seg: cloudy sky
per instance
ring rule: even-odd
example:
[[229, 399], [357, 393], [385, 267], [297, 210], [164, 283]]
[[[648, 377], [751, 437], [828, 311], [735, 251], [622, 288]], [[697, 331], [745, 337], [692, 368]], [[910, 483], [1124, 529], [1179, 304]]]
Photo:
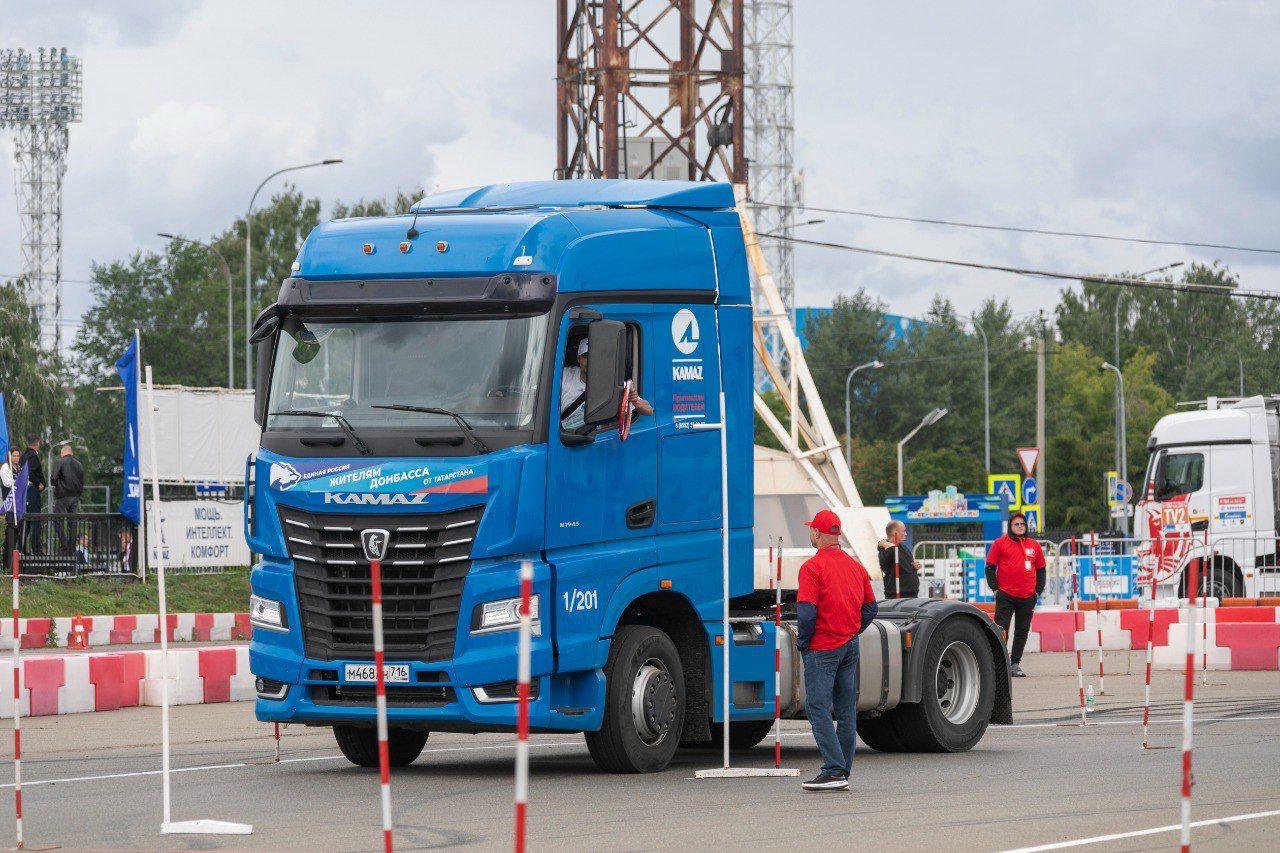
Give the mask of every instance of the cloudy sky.
[[[1075, 2], [901, 3], [795, 0], [796, 163], [805, 173], [805, 200], [815, 206], [1204, 242], [1280, 247], [1280, 7], [1266, 2]], [[87, 306], [89, 264], [158, 246], [157, 230], [205, 237], [242, 213], [257, 181], [280, 166], [340, 156], [345, 164], [296, 174], [298, 187], [331, 203], [421, 186], [439, 188], [549, 177], [554, 164], [554, 3], [550, 0], [417, 0], [410, 2], [179, 0], [0, 0], [4, 47], [67, 46], [85, 61], [85, 120], [73, 128], [65, 197], [65, 305], [71, 321]], [[1141, 270], [1177, 261], [1223, 259], [1252, 287], [1280, 290], [1280, 256], [968, 231], [822, 214], [827, 222], [804, 229], [805, 236], [897, 251], [1082, 272]], [[819, 305], [860, 286], [879, 294], [899, 313], [920, 314], [934, 294], [947, 295], [966, 311], [990, 294], [1009, 298], [1019, 314], [1053, 305], [1058, 286], [1043, 281], [804, 248], [797, 254], [798, 304]], [[0, 275], [19, 271], [17, 216], [11, 180], [0, 180]], [[12, 163], [11, 139], [0, 135], [0, 162]]]

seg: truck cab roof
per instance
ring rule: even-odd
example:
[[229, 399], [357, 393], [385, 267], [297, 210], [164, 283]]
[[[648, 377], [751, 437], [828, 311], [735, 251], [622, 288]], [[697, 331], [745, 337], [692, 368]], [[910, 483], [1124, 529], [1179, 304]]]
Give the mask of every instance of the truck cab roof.
[[498, 184], [439, 193], [418, 201], [408, 214], [332, 221], [316, 226], [303, 244], [294, 267], [294, 278], [310, 281], [365, 279], [430, 279], [473, 278], [505, 273], [553, 276], [556, 292], [652, 290], [718, 292], [721, 303], [749, 304], [745, 254], [732, 188], [726, 184], [640, 180], [570, 180]]
[[1162, 417], [1156, 424], [1148, 441], [1148, 449], [1183, 445], [1274, 441], [1275, 402], [1259, 396], [1239, 400], [1224, 407], [1175, 413]]

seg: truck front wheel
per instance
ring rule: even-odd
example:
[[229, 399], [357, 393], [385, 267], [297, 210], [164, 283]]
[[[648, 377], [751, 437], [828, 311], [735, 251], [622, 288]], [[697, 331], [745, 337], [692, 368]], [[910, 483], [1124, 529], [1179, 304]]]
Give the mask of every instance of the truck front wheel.
[[684, 679], [679, 654], [667, 634], [647, 626], [625, 625], [618, 628], [614, 635], [605, 669], [606, 693], [603, 724], [599, 731], [585, 733], [589, 753], [599, 768], [608, 772], [643, 773], [660, 771], [668, 765], [680, 741], [685, 709]]
[[946, 620], [932, 635], [925, 653], [921, 702], [902, 705], [885, 715], [903, 748], [917, 752], [966, 752], [981, 739], [989, 723], [994, 703], [995, 669], [991, 648], [983, 634], [983, 629], [971, 619], [953, 617]]
[[[344, 725], [335, 725], [332, 730], [342, 754], [352, 763], [361, 767], [375, 768], [379, 766], [379, 758], [377, 734], [375, 728]], [[388, 732], [388, 758], [391, 767], [406, 767], [421, 754], [430, 732], [392, 727]]]

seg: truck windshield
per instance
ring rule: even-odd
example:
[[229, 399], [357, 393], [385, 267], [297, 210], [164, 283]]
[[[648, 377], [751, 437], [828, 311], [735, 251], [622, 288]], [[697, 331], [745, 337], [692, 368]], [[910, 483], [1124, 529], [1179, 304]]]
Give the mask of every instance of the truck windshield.
[[521, 318], [347, 321], [288, 319], [278, 339], [270, 390], [267, 428], [339, 429], [335, 422], [280, 413], [291, 409], [339, 411], [358, 432], [368, 428], [425, 426], [457, 429], [449, 416], [375, 407], [393, 405], [443, 408], [462, 415], [472, 426], [523, 429], [532, 426], [540, 365], [546, 333], [546, 317]]

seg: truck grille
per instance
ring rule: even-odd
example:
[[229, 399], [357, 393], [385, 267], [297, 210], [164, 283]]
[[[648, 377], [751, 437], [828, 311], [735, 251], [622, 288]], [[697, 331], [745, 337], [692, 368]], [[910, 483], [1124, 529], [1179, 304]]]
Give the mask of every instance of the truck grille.
[[410, 515], [348, 515], [311, 513], [283, 506], [279, 508], [283, 534], [293, 562], [306, 655], [319, 660], [351, 659], [371, 660], [373, 656], [370, 566], [360, 545], [360, 532], [367, 528], [386, 529], [391, 536], [387, 558], [382, 561], [383, 628], [387, 659], [433, 662], [451, 659], [464, 578], [470, 567], [471, 544], [484, 507], [478, 506], [447, 513]]

